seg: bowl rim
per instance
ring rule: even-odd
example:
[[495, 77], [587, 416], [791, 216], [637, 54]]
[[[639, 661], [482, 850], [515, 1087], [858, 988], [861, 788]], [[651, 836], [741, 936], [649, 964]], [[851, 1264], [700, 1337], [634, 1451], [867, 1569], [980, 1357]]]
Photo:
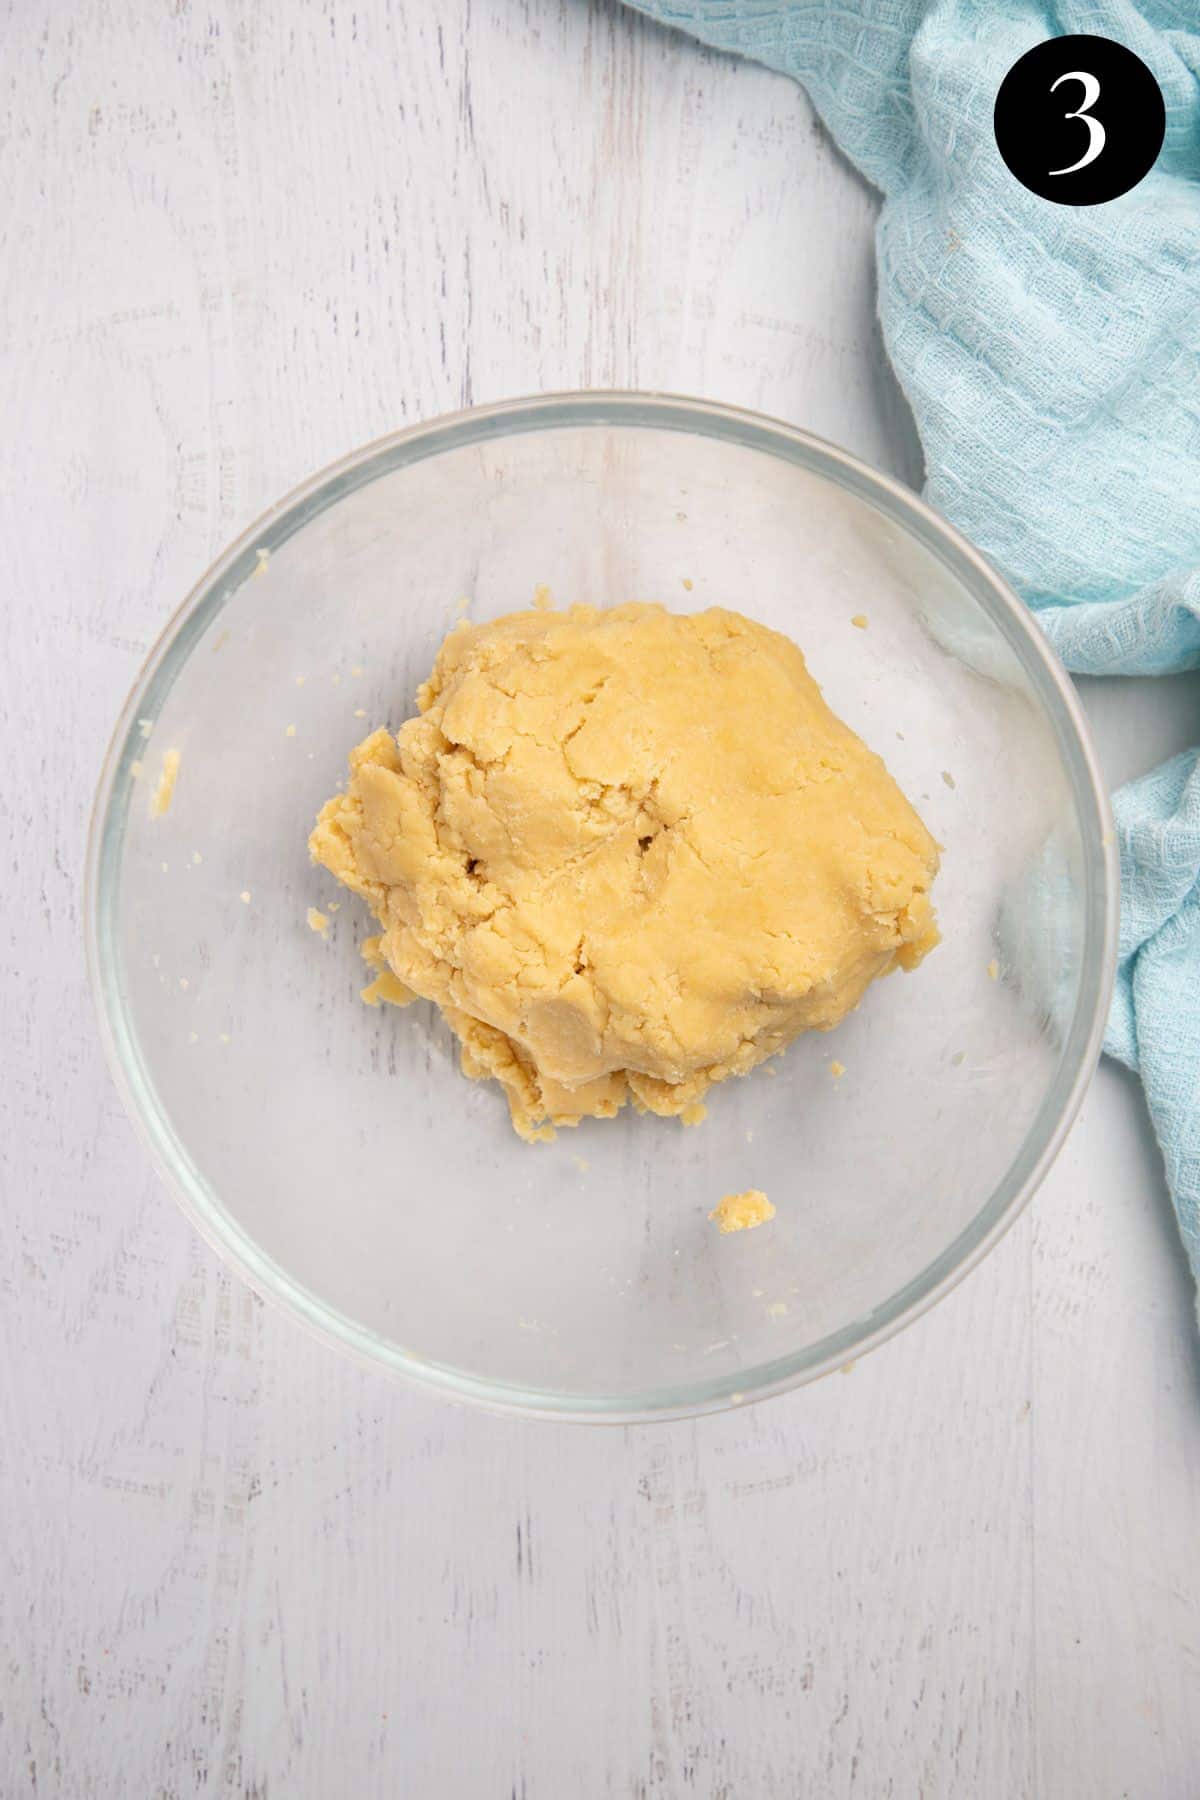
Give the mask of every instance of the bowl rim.
[[[238, 536], [192, 587], [147, 654], [117, 720], [102, 765], [89, 825], [84, 893], [86, 963], [101, 1041], [117, 1091], [155, 1168], [203, 1240], [257, 1293], [362, 1365], [499, 1413], [576, 1422], [626, 1424], [696, 1416], [763, 1400], [818, 1378], [877, 1347], [929, 1310], [979, 1264], [1022, 1212], [1047, 1172], [1074, 1121], [1101, 1052], [1117, 957], [1119, 868], [1109, 800], [1078, 693], [1031, 612], [967, 539], [903, 484], [814, 434], [756, 411], [662, 392], [594, 389], [529, 396], [456, 411], [391, 432], [349, 453], [297, 485]], [[157, 714], [149, 695], [164, 694], [209, 625], [262, 559], [335, 501], [387, 473], [452, 449], [543, 429], [614, 426], [689, 432], [763, 451], [832, 480], [881, 511], [960, 577], [1016, 652], [1052, 724], [1070, 784], [1085, 850], [1085, 931], [1079, 995], [1054, 1079], [1010, 1167], [970, 1222], [932, 1262], [868, 1314], [809, 1346], [741, 1373], [625, 1394], [582, 1395], [501, 1383], [417, 1356], [329, 1306], [265, 1254], [223, 1206], [181, 1144], [153, 1085], [123, 1003], [113, 937], [129, 782], [120, 780], [137, 748], [137, 720]]]

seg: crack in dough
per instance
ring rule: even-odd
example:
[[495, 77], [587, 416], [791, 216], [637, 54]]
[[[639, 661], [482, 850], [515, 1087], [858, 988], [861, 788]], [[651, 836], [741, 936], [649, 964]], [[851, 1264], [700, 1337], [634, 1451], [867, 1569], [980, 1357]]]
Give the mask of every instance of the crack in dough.
[[829, 710], [793, 642], [729, 610], [677, 616], [656, 605], [633, 603], [609, 609], [534, 610], [452, 629], [418, 695], [419, 712], [395, 733], [377, 729], [351, 752], [348, 788], [326, 803], [309, 840], [313, 858], [369, 904], [380, 929], [363, 950], [376, 973], [371, 1000], [422, 997], [437, 1003], [460, 1040], [464, 1073], [502, 1084], [516, 1130], [530, 1141], [588, 1117], [612, 1117], [623, 1105], [695, 1122], [709, 1087], [774, 1055], [802, 1031], [835, 1027], [878, 976], [915, 967], [939, 939], [930, 897], [939, 850], [879, 758]]

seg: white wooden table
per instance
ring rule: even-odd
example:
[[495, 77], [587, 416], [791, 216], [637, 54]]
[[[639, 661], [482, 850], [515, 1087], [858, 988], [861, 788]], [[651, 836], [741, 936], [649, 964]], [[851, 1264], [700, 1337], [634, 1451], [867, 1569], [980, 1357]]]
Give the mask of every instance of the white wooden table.
[[[920, 453], [872, 323], [872, 201], [788, 82], [708, 54], [597, 0], [89, 0], [10, 0], [0, 35], [0, 547], [4, 633], [2, 1007], [3, 1256], [0, 1271], [0, 1791], [5, 1796], [515, 1796], [758, 1796], [1171, 1797], [1200, 1793], [1200, 1342], [1159, 1166], [1136, 1084], [1106, 1067], [1036, 1204], [987, 1264], [928, 1318], [844, 1376], [738, 1415], [626, 1432], [522, 1425], [460, 1411], [352, 1368], [257, 1302], [204, 1251], [146, 1167], [101, 1065], [82, 968], [80, 870], [91, 791], [108, 730], [141, 656], [184, 591], [233, 532], [313, 468], [401, 422], [512, 393], [593, 384], [670, 388], [758, 406], [803, 423], [916, 482]], [[1184, 682], [1116, 686], [1088, 696], [1114, 780], [1147, 766], [1193, 731], [1200, 686]]]

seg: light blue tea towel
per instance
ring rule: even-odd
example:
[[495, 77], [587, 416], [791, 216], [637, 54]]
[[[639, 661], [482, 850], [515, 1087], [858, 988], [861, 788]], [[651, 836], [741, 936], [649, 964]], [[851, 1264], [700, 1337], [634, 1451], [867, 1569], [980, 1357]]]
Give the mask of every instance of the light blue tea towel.
[[[1093, 674], [1161, 673], [1200, 666], [1200, 7], [1197, 0], [855, 0], [632, 0], [650, 16], [800, 80], [840, 147], [885, 197], [878, 225], [879, 310], [886, 346], [917, 420], [927, 462], [927, 498], [985, 552], [1031, 605], [1069, 668]], [[1120, 976], [1106, 1048], [1142, 1074], [1193, 1272], [1200, 1276], [1200, 752], [1191, 752], [1116, 795], [1123, 882]], [[1112, 37], [1135, 51], [1153, 70], [1166, 99], [1167, 137], [1154, 171], [1126, 197], [1092, 208], [1059, 207], [1024, 190], [1001, 163], [991, 131], [998, 83], [1020, 54], [1049, 36], [1080, 32]]]

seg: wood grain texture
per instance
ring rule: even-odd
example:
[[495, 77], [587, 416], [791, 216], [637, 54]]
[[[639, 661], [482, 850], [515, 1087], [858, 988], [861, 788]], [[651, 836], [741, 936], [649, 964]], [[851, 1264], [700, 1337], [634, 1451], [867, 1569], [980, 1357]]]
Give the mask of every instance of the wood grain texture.
[[[326, 460], [406, 420], [521, 391], [611, 383], [699, 392], [792, 417], [914, 481], [920, 459], [872, 322], [871, 197], [832, 150], [794, 87], [587, 0], [147, 0], [12, 0], [0, 66], [0, 395], [0, 551], [3, 585], [5, 907], [0, 922], [4, 1253], [0, 1274], [0, 1793], [74, 1796], [672, 1796], [1188, 1796], [1200, 1781], [1199, 1371], [1188, 1290], [1137, 1089], [1106, 1069], [1037, 1205], [981, 1270], [932, 1315], [852, 1371], [759, 1409], [687, 1425], [607, 1431], [501, 1422], [398, 1389], [339, 1360], [255, 1300], [203, 1249], [148, 1171], [101, 1066], [83, 977], [79, 881], [91, 791], [108, 730], [143, 652], [214, 553], [265, 505]], [[1102, 700], [1105, 752], [1124, 775], [1184, 729], [1196, 683]]]

